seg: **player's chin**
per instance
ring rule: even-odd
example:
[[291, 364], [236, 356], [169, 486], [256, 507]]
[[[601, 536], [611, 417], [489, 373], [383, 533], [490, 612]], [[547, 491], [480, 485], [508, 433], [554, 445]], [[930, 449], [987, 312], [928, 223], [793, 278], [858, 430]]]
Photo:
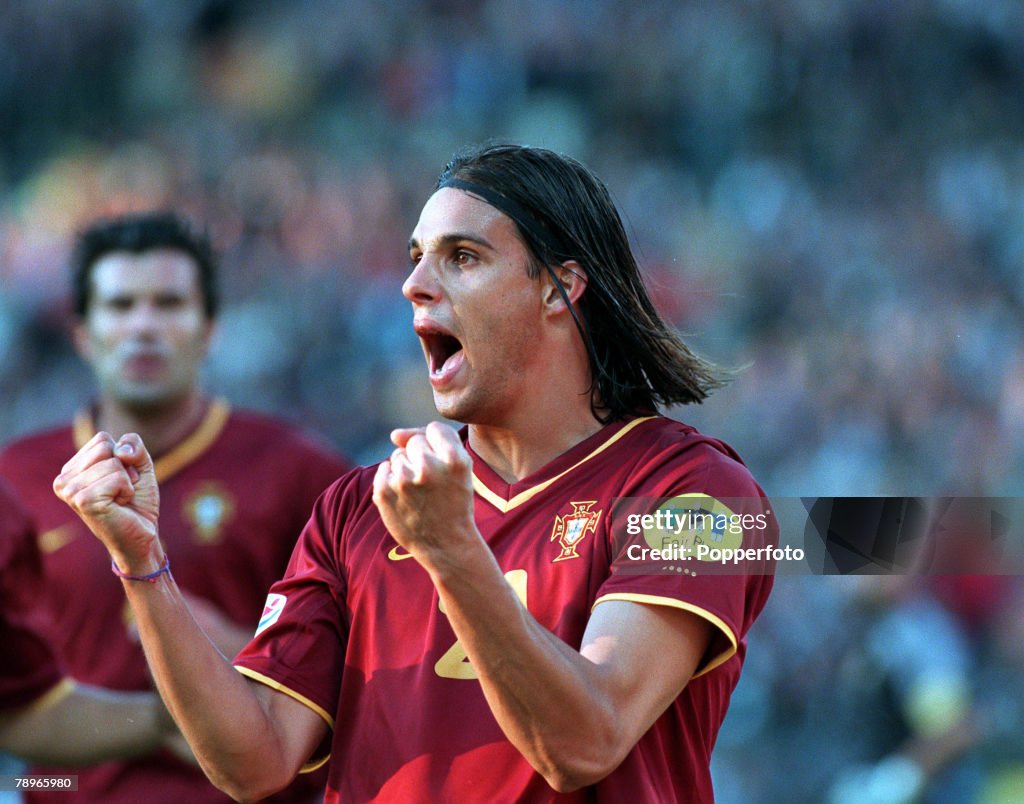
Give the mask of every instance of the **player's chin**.
[[450, 390], [444, 391], [439, 391], [435, 389], [433, 393], [434, 406], [440, 416], [451, 421], [466, 423], [473, 422], [473, 405], [464, 394], [458, 394]]
[[171, 402], [177, 399], [180, 395], [172, 385], [164, 382], [125, 382], [118, 387], [114, 397], [119, 403], [129, 409], [143, 412], [162, 409]]
[[435, 390], [433, 396], [434, 406], [439, 416], [449, 419], [452, 419], [452, 414], [458, 410], [458, 405], [454, 404], [447, 394]]

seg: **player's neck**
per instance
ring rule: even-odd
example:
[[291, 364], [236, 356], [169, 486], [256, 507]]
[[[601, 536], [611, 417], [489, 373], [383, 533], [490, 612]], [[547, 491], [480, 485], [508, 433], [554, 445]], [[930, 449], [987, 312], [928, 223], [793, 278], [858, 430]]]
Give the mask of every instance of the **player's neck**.
[[469, 440], [474, 452], [507, 482], [512, 483], [527, 477], [602, 428], [603, 424], [597, 420], [590, 409], [588, 396], [584, 396], [585, 404], [569, 404], [562, 407], [554, 406], [532, 412], [522, 411], [520, 416], [503, 426], [472, 424], [469, 429]]
[[168, 404], [144, 408], [128, 407], [108, 398], [101, 398], [96, 412], [96, 429], [111, 433], [116, 439], [125, 433], [134, 432], [139, 434], [151, 455], [158, 456], [171, 450], [192, 432], [199, 424], [209, 408], [210, 400], [197, 392]]
[[576, 332], [563, 323], [564, 333], [549, 343], [540, 342], [538, 348], [548, 359], [533, 366], [530, 375], [521, 377], [504, 410], [490, 421], [471, 423], [469, 433], [470, 444], [477, 455], [508, 483], [523, 479], [604, 427], [591, 410], [589, 361], [584, 347]]

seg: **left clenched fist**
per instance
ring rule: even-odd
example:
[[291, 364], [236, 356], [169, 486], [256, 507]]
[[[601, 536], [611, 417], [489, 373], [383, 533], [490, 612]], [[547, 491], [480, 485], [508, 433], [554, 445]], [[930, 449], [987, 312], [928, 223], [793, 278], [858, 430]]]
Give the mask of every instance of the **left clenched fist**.
[[159, 510], [159, 495], [152, 461], [138, 434], [127, 434], [116, 440], [109, 434], [100, 431], [65, 464], [53, 485], [55, 493], [73, 509], [105, 546], [123, 571], [144, 566], [152, 556], [158, 540], [157, 525]]
[[479, 538], [473, 517], [472, 463], [455, 430], [444, 424], [433, 422], [423, 428], [394, 430], [391, 436], [396, 448], [390, 457], [379, 465], [373, 483], [373, 499], [387, 528], [395, 540], [423, 563]]

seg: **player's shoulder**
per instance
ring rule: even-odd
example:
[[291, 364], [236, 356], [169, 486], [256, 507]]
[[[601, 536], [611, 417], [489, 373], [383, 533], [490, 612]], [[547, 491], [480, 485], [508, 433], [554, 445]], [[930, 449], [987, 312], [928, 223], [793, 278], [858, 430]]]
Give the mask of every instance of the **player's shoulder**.
[[231, 408], [225, 428], [225, 437], [248, 443], [258, 443], [269, 449], [279, 453], [283, 450], [290, 454], [295, 454], [302, 457], [311, 456], [333, 460], [347, 468], [349, 463], [327, 438], [297, 424], [287, 421], [280, 417], [247, 409]]
[[57, 447], [64, 448], [68, 444], [73, 444], [73, 435], [70, 423], [30, 432], [15, 438], [4, 444], [0, 450], [0, 454], [15, 453], [15, 454], [28, 453], [36, 450]]
[[637, 420], [636, 436], [631, 445], [636, 450], [681, 454], [689, 453], [708, 461], [742, 466], [743, 462], [736, 450], [723, 440], [702, 433], [693, 426], [665, 416], [660, 415]]
[[355, 466], [344, 472], [326, 487], [319, 497], [314, 510], [314, 517], [318, 517], [327, 522], [334, 522], [340, 527], [350, 526], [356, 528], [360, 522], [365, 521], [363, 516], [378, 517], [376, 507], [373, 502], [373, 482], [377, 469], [377, 464]]
[[266, 437], [286, 439], [295, 437], [299, 432], [298, 427], [280, 417], [250, 409], [231, 406], [226, 425], [227, 429], [259, 437]]
[[76, 451], [72, 429], [69, 424], [28, 433], [12, 440], [0, 447], [0, 473], [8, 474], [11, 466], [21, 467], [20, 471], [29, 471], [32, 467], [43, 466], [50, 470], [55, 461], [58, 470]]
[[686, 480], [687, 484], [711, 486], [729, 493], [745, 493], [758, 489], [755, 479], [735, 449], [723, 440], [702, 433], [691, 425], [663, 416], [654, 416], [637, 423], [634, 436], [630, 441], [635, 466], [652, 475], [670, 474]]
[[369, 465], [360, 465], [351, 467], [330, 484], [324, 493], [325, 498], [329, 498], [333, 505], [337, 505], [343, 502], [348, 505], [372, 502], [373, 482], [379, 463]]

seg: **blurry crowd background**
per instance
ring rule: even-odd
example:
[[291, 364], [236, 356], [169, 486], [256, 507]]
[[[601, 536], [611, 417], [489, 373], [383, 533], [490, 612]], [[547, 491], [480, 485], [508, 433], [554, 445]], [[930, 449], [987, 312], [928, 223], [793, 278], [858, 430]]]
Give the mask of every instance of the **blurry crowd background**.
[[[0, 440], [65, 420], [91, 395], [91, 382], [67, 342], [67, 260], [73, 232], [97, 216], [158, 207], [177, 208], [209, 228], [224, 257], [225, 308], [207, 385], [238, 403], [278, 413], [325, 434], [359, 461], [385, 455], [387, 430], [433, 416], [424, 366], [400, 286], [407, 268], [406, 240], [435, 177], [456, 147], [490, 138], [542, 145], [575, 155], [602, 175], [619, 204], [660, 308], [698, 351], [739, 373], [705, 405], [672, 413], [735, 445], [770, 495], [1024, 495], [1024, 7], [1016, 0], [723, 0], [708, 2], [597, 0], [293, 0], [287, 3], [234, 0], [5, 0], [0, 9]], [[936, 800], [1024, 800], [1022, 584], [1010, 577], [919, 582], [783, 579], [753, 637], [749, 664], [715, 758], [722, 801], [879, 801], [914, 789], [915, 769], [899, 756], [951, 757], [931, 790]]]

